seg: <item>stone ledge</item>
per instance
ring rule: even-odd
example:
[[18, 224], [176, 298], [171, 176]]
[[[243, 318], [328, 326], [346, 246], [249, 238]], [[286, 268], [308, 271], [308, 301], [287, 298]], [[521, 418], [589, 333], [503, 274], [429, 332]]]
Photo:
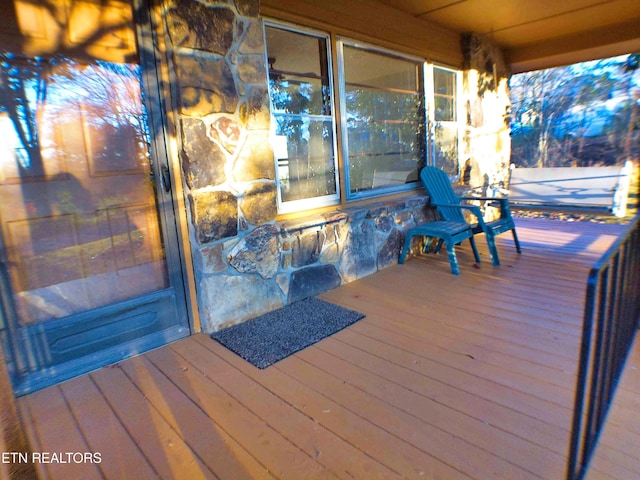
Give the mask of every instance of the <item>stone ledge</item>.
[[427, 194], [413, 194], [404, 198], [377, 202], [371, 204], [356, 206], [348, 206], [342, 209], [320, 214], [316, 214], [292, 220], [281, 222], [276, 222], [279, 226], [280, 234], [290, 234], [303, 231], [308, 229], [319, 228], [335, 223], [347, 223], [368, 218], [375, 218], [383, 214], [388, 214], [410, 208], [415, 208], [420, 206], [429, 204], [429, 199]]
[[318, 214], [279, 223], [280, 231], [283, 234], [290, 234], [303, 231], [304, 230], [323, 227], [329, 224], [335, 223], [346, 222], [349, 218], [348, 214], [338, 211], [337, 211], [326, 214]]

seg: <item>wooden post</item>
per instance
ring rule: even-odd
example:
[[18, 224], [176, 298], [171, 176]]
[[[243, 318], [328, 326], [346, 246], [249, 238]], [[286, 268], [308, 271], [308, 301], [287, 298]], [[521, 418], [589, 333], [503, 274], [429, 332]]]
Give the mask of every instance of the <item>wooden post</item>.
[[[13, 480], [32, 479], [37, 479], [38, 475], [34, 465], [31, 461], [31, 452], [28, 441], [21, 424], [5, 362], [0, 349], [0, 423], [1, 427], [0, 436], [0, 478]], [[24, 458], [25, 454], [30, 461], [11, 461], [11, 455], [19, 458], [20, 454]]]

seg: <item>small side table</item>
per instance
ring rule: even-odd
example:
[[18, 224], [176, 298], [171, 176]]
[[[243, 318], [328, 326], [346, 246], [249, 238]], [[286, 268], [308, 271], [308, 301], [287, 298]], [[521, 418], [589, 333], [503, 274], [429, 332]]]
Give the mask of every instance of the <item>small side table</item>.
[[434, 251], [438, 253], [444, 241], [452, 273], [459, 276], [460, 272], [455, 252], [455, 245], [467, 239], [470, 241], [476, 262], [480, 263], [480, 259], [474, 239], [473, 233], [469, 224], [465, 223], [442, 221], [434, 221], [409, 229], [405, 237], [404, 246], [398, 263], [403, 264], [411, 243], [412, 236], [424, 236], [428, 238], [425, 244], [425, 252], [429, 249], [433, 238], [438, 238], [439, 242]]

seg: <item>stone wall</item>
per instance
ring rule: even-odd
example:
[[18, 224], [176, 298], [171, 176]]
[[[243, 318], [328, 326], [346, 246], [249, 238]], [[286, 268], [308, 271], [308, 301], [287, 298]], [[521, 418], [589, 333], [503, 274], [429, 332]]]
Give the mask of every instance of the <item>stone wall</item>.
[[419, 223], [433, 220], [433, 213], [425, 206], [427, 198], [417, 195], [403, 200], [371, 205], [307, 217], [303, 220], [264, 224], [247, 230], [224, 242], [213, 242], [194, 250], [199, 281], [199, 295], [203, 329], [212, 331], [238, 323], [295, 301], [327, 291], [340, 285], [368, 275], [397, 262], [406, 230]]
[[258, 0], [207, 0], [167, 0], [165, 20], [177, 82], [179, 151], [189, 208], [190, 232], [199, 310], [204, 331], [210, 332], [235, 324], [303, 298], [323, 292], [397, 262], [406, 229], [430, 219], [424, 196], [325, 214], [293, 222], [276, 223], [277, 207], [274, 160], [269, 141], [270, 119], [264, 42]]
[[504, 60], [502, 51], [494, 44], [484, 37], [472, 34], [462, 36], [462, 48], [464, 57], [463, 88], [462, 100], [465, 107], [466, 121], [463, 143], [464, 147], [459, 160], [462, 172], [470, 166], [468, 186], [486, 188], [487, 185], [507, 185], [508, 181], [511, 146], [510, 131], [510, 102], [508, 82], [510, 72]]
[[[270, 119], [265, 50], [259, 0], [166, 0], [165, 21], [176, 80], [179, 155], [188, 203], [188, 213], [199, 310], [204, 331], [209, 332], [243, 321], [305, 297], [317, 294], [367, 275], [396, 262], [406, 230], [415, 224], [435, 219], [423, 196], [346, 209], [293, 222], [277, 222], [275, 166], [269, 140]], [[508, 72], [499, 49], [485, 39], [470, 34], [462, 39], [466, 65], [463, 92], [467, 119], [460, 167], [470, 166], [468, 180], [471, 187], [498, 184], [507, 178], [510, 151]]]

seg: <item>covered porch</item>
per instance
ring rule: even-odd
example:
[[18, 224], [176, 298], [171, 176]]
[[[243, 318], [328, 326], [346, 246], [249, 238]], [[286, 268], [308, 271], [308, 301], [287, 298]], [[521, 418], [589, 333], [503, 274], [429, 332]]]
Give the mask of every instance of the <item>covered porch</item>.
[[[586, 280], [589, 267], [626, 227], [619, 225], [520, 218], [516, 221], [524, 253], [518, 256], [508, 235], [498, 239], [502, 266], [492, 267], [483, 237], [477, 239], [483, 263], [475, 265], [469, 245], [457, 247], [461, 276], [451, 275], [446, 255], [419, 256], [323, 294], [322, 298], [365, 313], [366, 317], [352, 326], [264, 370], [258, 370], [202, 333], [50, 388], [16, 399], [34, 452], [100, 452], [100, 463], [40, 463], [42, 478], [58, 479], [77, 478], [217, 478], [360, 479], [389, 478], [560, 479], [565, 475], [577, 369]], [[593, 479], [632, 479], [640, 477], [640, 424], [638, 420], [640, 345], [635, 342], [605, 430], [587, 477]]]

